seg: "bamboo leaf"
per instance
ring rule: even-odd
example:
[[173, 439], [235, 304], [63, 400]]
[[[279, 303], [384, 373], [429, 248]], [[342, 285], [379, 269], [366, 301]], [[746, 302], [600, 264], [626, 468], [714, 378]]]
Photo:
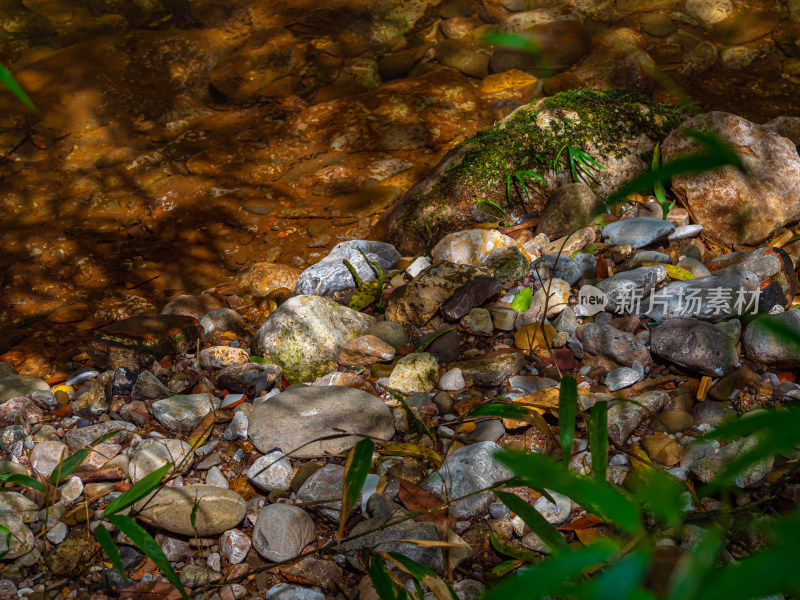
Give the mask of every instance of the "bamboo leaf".
[[119, 551], [106, 527], [101, 522], [93, 529], [93, 535], [107, 555], [116, 569], [122, 574], [125, 575], [125, 568], [122, 562]]
[[110, 517], [148, 495], [157, 488], [166, 474], [173, 465], [173, 463], [168, 463], [150, 473], [138, 481], [129, 489], [116, 498], [105, 508], [104, 513], [106, 518]]
[[679, 524], [683, 518], [685, 502], [682, 495], [685, 490], [684, 486], [675, 479], [658, 469], [639, 470], [630, 477], [630, 488], [635, 497], [641, 504], [645, 505], [654, 516], [670, 527]]
[[8, 69], [1, 65], [0, 66], [0, 83], [2, 83], [21, 101], [31, 110], [36, 113], [40, 112], [39, 110], [16, 80]]
[[54, 468], [49, 477], [49, 481], [54, 485], [58, 485], [62, 481], [71, 475], [82, 463], [88, 455], [91, 449], [104, 442], [120, 432], [122, 430], [114, 430], [108, 432], [90, 443], [88, 447], [80, 449], [70, 456], [65, 459], [58, 465]]
[[592, 407], [588, 424], [589, 443], [592, 459], [592, 468], [596, 479], [600, 482], [605, 483], [607, 478], [608, 452], [608, 440], [607, 419], [608, 405], [607, 401], [599, 401]]
[[497, 490], [496, 494], [501, 501], [512, 511], [518, 515], [530, 528], [548, 547], [555, 554], [562, 551], [569, 551], [569, 547], [566, 541], [553, 525], [546, 520], [535, 508], [514, 494]]
[[343, 486], [341, 515], [337, 535], [337, 541], [341, 541], [346, 523], [350, 513], [354, 507], [362, 489], [371, 465], [374, 443], [368, 439], [362, 439], [350, 450], [345, 465], [344, 482]]
[[575, 422], [577, 414], [577, 382], [575, 378], [570, 376], [565, 376], [561, 378], [559, 398], [559, 433], [561, 445], [562, 459], [562, 463], [565, 469], [568, 468], [570, 460], [575, 428]]
[[377, 450], [381, 455], [390, 456], [407, 456], [429, 461], [438, 468], [443, 461], [440, 455], [434, 450], [420, 444], [406, 443], [391, 443]]
[[7, 483], [13, 483], [25, 486], [45, 493], [45, 487], [41, 482], [27, 475], [7, 472], [5, 473], [0, 473], [0, 482]]
[[167, 579], [179, 592], [184, 600], [189, 600], [189, 596], [175, 573], [166, 557], [161, 549], [152, 537], [140, 525], [130, 518], [123, 515], [117, 514], [107, 518], [113, 525], [134, 542], [135, 546], [145, 554], [162, 572]]
[[373, 556], [370, 562], [369, 573], [371, 580], [380, 600], [396, 600], [397, 596], [395, 592], [395, 587], [390, 577], [386, 571], [382, 559], [378, 556]]
[[419, 584], [426, 585], [434, 594], [438, 600], [459, 600], [452, 589], [437, 575], [432, 570], [425, 566], [402, 554], [395, 552], [380, 552], [381, 556], [395, 563], [399, 568], [412, 576]]

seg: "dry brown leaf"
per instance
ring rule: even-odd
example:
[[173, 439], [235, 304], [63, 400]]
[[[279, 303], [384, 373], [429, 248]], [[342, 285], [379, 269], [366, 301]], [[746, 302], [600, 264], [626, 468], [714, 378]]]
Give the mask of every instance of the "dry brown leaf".
[[603, 523], [605, 521], [594, 515], [588, 514], [574, 520], [570, 523], [558, 526], [558, 529], [563, 530], [571, 530], [575, 531], [590, 528]]
[[[442, 505], [442, 501], [430, 492], [404, 479], [398, 479], [400, 486], [398, 497], [402, 504], [411, 512], [419, 512], [431, 510]], [[442, 508], [431, 512], [425, 512], [417, 517], [417, 520], [427, 521], [435, 523], [438, 525], [446, 525], [452, 529], [455, 525], [454, 519], [448, 515], [446, 509]]]
[[682, 447], [673, 439], [665, 433], [658, 432], [654, 434], [645, 436], [643, 439], [642, 445], [651, 459], [666, 466], [673, 466], [681, 461], [682, 453]]
[[150, 582], [139, 582], [132, 586], [120, 590], [120, 598], [127, 600], [176, 600], [182, 598], [177, 589], [171, 583], [165, 582], [148, 581]]

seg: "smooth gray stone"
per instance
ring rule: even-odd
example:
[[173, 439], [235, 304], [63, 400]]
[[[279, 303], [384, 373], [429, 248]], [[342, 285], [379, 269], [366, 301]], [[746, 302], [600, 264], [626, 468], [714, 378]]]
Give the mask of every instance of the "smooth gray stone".
[[614, 245], [620, 245], [627, 244], [634, 248], [644, 247], [658, 240], [667, 236], [675, 230], [675, 226], [668, 221], [652, 217], [634, 217], [613, 222], [605, 226], [602, 233], [604, 239]]

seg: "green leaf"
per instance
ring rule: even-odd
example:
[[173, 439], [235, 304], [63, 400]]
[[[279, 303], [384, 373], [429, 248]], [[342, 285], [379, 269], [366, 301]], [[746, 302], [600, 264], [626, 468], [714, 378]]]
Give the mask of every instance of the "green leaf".
[[105, 508], [104, 513], [106, 519], [145, 497], [158, 487], [165, 475], [173, 465], [173, 463], [167, 463], [144, 477], [137, 482], [129, 489], [116, 498]]
[[495, 566], [492, 570], [492, 574], [499, 578], [504, 576], [525, 564], [525, 561], [514, 559], [510, 559], [499, 564]]
[[106, 527], [101, 522], [93, 529], [93, 535], [107, 555], [116, 569], [122, 574], [125, 575], [125, 568], [122, 562], [119, 551]]
[[80, 449], [70, 456], [65, 459], [58, 465], [54, 468], [50, 475], [49, 480], [53, 485], [57, 485], [72, 474], [82, 463], [88, 455], [91, 449], [104, 442], [123, 430], [114, 430], [108, 432], [90, 443], [88, 447]]
[[7, 472], [5, 473], [0, 473], [0, 482], [7, 483], [13, 483], [25, 486], [45, 493], [45, 487], [41, 482], [27, 475]]
[[438, 600], [458, 600], [457, 596], [449, 586], [429, 568], [400, 553], [394, 552], [382, 553], [381, 555], [389, 559], [409, 574], [420, 584], [426, 585], [436, 596]]
[[370, 467], [374, 450], [374, 443], [369, 439], [361, 439], [349, 452], [345, 465], [344, 481], [342, 495], [342, 503], [340, 521], [337, 533], [337, 541], [342, 539], [345, 525], [363, 487]]
[[637, 471], [626, 481], [626, 487], [630, 481], [630, 488], [635, 497], [641, 504], [645, 505], [654, 516], [662, 521], [668, 526], [674, 526], [679, 524], [683, 518], [685, 502], [683, 498], [683, 492], [687, 490], [679, 481], [660, 470], [650, 468]]
[[507, 600], [512, 597], [528, 600], [536, 600], [550, 596], [567, 587], [570, 582], [588, 569], [602, 564], [617, 552], [617, 546], [609, 540], [604, 539], [582, 548], [542, 561], [537, 565], [500, 582], [492, 588], [483, 596], [482, 600]]
[[642, 598], [642, 592], [641, 585], [650, 566], [650, 552], [645, 549], [640, 549], [627, 555], [617, 562], [603, 570], [599, 575], [594, 578], [579, 584], [570, 590], [570, 595], [587, 600], [594, 599], [599, 600], [611, 598], [615, 600], [632, 600]]
[[397, 596], [395, 592], [395, 586], [385, 569], [382, 559], [378, 556], [372, 556], [370, 563], [369, 572], [371, 580], [380, 600], [396, 600]]
[[249, 359], [251, 361], [249, 362], [258, 363], [270, 363], [270, 360], [267, 359], [262, 357], [256, 356], [251, 355]]
[[24, 90], [14, 78], [10, 71], [0, 64], [0, 83], [2, 83], [21, 101], [31, 110], [36, 113], [39, 113], [39, 109], [35, 105]]
[[566, 541], [553, 525], [546, 520], [534, 507], [517, 496], [511, 493], [501, 491], [497, 491], [496, 495], [511, 511], [515, 512], [548, 547], [552, 553], [556, 554], [562, 551], [566, 552], [570, 550], [569, 546]]
[[539, 556], [536, 552], [517, 547], [499, 542], [493, 532], [490, 532], [490, 540], [492, 547], [500, 553], [510, 557], [514, 559], [529, 562], [538, 561]]
[[10, 552], [10, 545], [12, 534], [10, 530], [7, 526], [0, 524], [0, 534], [5, 534], [5, 550], [0, 553], [0, 561]]
[[517, 293], [511, 303], [511, 308], [516, 310], [519, 312], [523, 312], [529, 308], [531, 303], [533, 294], [531, 288], [525, 287]]
[[135, 546], [145, 554], [162, 572], [167, 579], [179, 592], [184, 600], [189, 600], [189, 596], [171, 566], [161, 549], [148, 532], [132, 519], [123, 515], [118, 514], [106, 518], [111, 523], [125, 535], [133, 541]]
[[560, 383], [559, 402], [559, 432], [562, 457], [562, 463], [565, 469], [568, 467], [570, 461], [575, 428], [575, 422], [577, 414], [577, 382], [575, 378], [570, 376], [563, 376]]
[[599, 401], [592, 407], [588, 423], [589, 444], [592, 458], [592, 468], [596, 479], [600, 482], [606, 482], [607, 477], [608, 453], [608, 442], [607, 419], [608, 405], [607, 401]]
[[704, 531], [697, 543], [693, 546], [692, 551], [681, 560], [672, 575], [670, 583], [670, 589], [667, 599], [672, 600], [692, 600], [702, 597], [698, 595], [704, 581], [709, 576], [724, 540], [721, 532], [716, 527]]
[[629, 496], [603, 482], [580, 476], [564, 469], [550, 457], [538, 454], [528, 454], [507, 450], [497, 454], [497, 458], [512, 469], [516, 476], [528, 485], [537, 489], [544, 488], [564, 494], [572, 499], [586, 510], [627, 532], [636, 536], [644, 531], [639, 505]]

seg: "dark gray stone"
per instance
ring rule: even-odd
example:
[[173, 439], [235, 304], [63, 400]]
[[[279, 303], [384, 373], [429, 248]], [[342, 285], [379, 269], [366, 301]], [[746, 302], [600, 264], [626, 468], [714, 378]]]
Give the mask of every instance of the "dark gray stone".
[[676, 227], [668, 221], [652, 217], [634, 217], [613, 222], [605, 226], [602, 233], [604, 239], [611, 244], [618, 245], [628, 244], [633, 248], [644, 247], [660, 239], [667, 237]]
[[481, 306], [490, 299], [499, 294], [502, 290], [500, 282], [493, 277], [485, 276], [480, 276], [473, 279], [455, 291], [451, 297], [441, 308], [442, 315], [449, 321], [457, 321], [469, 313], [473, 308]]
[[738, 354], [733, 340], [718, 328], [708, 323], [695, 319], [670, 319], [651, 330], [651, 352], [682, 366], [715, 377], [720, 377], [730, 372], [738, 363]]
[[746, 356], [751, 359], [771, 366], [792, 367], [800, 367], [800, 310], [796, 309], [777, 314], [760, 316], [750, 323], [744, 331], [743, 340], [743, 346]]
[[578, 328], [576, 334], [578, 339], [582, 344], [585, 351], [593, 354], [602, 355], [623, 365], [630, 366], [637, 360], [644, 365], [649, 363], [649, 353], [647, 347], [640, 342], [636, 337], [629, 333], [621, 331], [609, 325], [593, 323], [587, 323]]

